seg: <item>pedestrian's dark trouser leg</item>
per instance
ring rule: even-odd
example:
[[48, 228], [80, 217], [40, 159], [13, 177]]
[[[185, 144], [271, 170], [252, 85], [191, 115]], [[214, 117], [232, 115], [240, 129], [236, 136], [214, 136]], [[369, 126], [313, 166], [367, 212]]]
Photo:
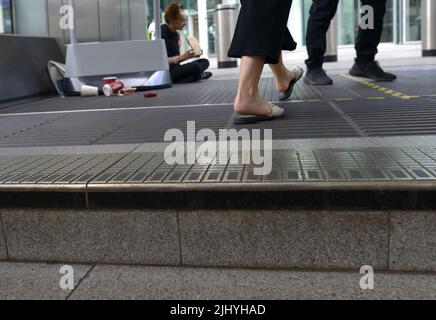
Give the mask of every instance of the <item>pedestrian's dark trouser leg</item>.
[[170, 72], [172, 80], [175, 83], [190, 83], [200, 81], [203, 73], [202, 67], [199, 63], [193, 62], [182, 65], [178, 65], [170, 67]]
[[361, 0], [363, 6], [368, 5], [373, 7], [374, 11], [374, 30], [369, 29], [365, 30], [359, 28], [358, 36], [355, 47], [357, 54], [356, 63], [365, 63], [374, 61], [375, 57], [378, 52], [377, 48], [380, 43], [383, 29], [384, 18], [386, 13], [386, 8], [387, 0]]
[[306, 44], [309, 58], [305, 61], [308, 68], [317, 68], [322, 66], [327, 47], [326, 40], [326, 35], [329, 28], [330, 24], [336, 13], [339, 1], [340, 0], [313, 0], [312, 7], [311, 6], [306, 36]]

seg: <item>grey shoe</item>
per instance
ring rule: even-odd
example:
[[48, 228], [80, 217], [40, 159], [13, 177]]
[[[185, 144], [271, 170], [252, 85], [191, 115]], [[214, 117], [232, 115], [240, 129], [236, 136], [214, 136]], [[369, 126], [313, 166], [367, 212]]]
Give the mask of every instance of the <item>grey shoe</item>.
[[332, 85], [333, 81], [326, 73], [322, 68], [315, 68], [313, 69], [308, 69], [306, 73], [306, 75], [304, 79], [304, 82], [309, 85]]

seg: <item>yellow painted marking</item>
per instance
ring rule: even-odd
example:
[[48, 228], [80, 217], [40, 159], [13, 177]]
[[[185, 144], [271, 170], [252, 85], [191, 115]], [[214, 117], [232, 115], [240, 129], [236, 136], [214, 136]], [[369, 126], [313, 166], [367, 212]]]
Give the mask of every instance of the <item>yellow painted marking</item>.
[[409, 100], [421, 97], [419, 96], [402, 96], [401, 99], [405, 100]]
[[334, 99], [330, 99], [333, 101], [346, 101], [355, 100], [352, 98], [338, 98]]
[[[354, 98], [332, 98], [330, 99], [323, 100], [321, 99], [316, 99], [300, 100], [288, 101], [291, 103], [305, 103], [316, 102], [335, 101], [349, 101], [358, 100]], [[358, 99], [371, 100], [385, 100], [388, 98], [384, 97], [363, 97], [365, 98], [360, 98]]]
[[[409, 100], [421, 97], [420, 96], [403, 94], [403, 93], [387, 88], [375, 83], [349, 75], [350, 74], [341, 74], [342, 77], [352, 80], [370, 88], [375, 89], [386, 94], [405, 100]], [[372, 96], [371, 98], [367, 98], [370, 100], [375, 100]], [[434, 95], [430, 95], [432, 96], [436, 96], [436, 94]]]

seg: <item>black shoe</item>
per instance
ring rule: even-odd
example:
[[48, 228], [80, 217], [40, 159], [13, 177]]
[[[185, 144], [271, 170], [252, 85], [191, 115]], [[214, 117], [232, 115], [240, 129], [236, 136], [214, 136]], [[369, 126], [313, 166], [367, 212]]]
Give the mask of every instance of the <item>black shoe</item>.
[[293, 73], [294, 71], [296, 77], [290, 82], [287, 90], [279, 93], [279, 97], [280, 101], [284, 101], [288, 100], [291, 96], [293, 92], [293, 89], [296, 84], [302, 77], [304, 73], [304, 71], [302, 68], [298, 67], [293, 70]]
[[201, 80], [206, 80], [212, 77], [213, 75], [213, 73], [209, 72], [204, 72], [202, 75]]
[[332, 85], [333, 81], [326, 73], [322, 68], [317, 68], [311, 69], [309, 68], [306, 73], [304, 80], [305, 83], [309, 85]]
[[397, 76], [391, 73], [385, 72], [380, 66], [376, 60], [372, 62], [364, 63], [357, 63], [357, 61], [349, 72], [353, 76], [367, 78], [377, 81], [384, 82], [391, 82], [397, 79]]

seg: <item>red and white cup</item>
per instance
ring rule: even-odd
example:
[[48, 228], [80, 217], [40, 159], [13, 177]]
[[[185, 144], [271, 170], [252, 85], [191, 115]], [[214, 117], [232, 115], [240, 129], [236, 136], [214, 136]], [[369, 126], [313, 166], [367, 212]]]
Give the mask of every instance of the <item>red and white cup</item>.
[[104, 94], [109, 97], [110, 96], [117, 94], [122, 91], [122, 90], [124, 87], [125, 86], [123, 81], [119, 80], [115, 80], [115, 81], [105, 84], [102, 89]]
[[115, 82], [117, 79], [117, 77], [105, 77], [107, 78], [103, 78], [104, 85], [105, 84], [109, 84]]

